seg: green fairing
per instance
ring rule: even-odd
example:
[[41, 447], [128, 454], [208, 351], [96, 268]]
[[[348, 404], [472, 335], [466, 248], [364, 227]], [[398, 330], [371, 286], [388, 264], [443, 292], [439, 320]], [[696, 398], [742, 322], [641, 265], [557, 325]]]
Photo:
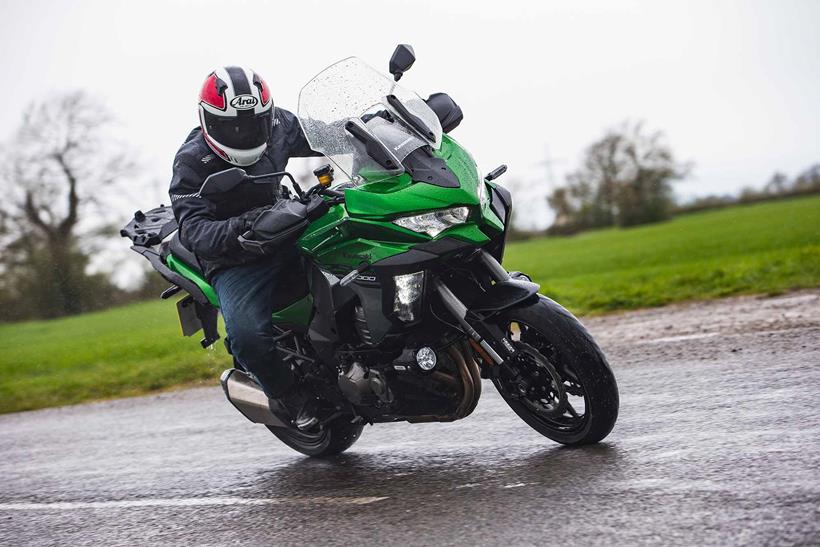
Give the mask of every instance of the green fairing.
[[459, 180], [460, 188], [445, 188], [429, 184], [413, 183], [410, 176], [406, 173], [392, 178], [360, 186], [345, 192], [346, 204], [348, 215], [360, 217], [393, 217], [405, 214], [461, 205], [475, 206], [479, 203], [477, 189], [480, 181], [475, 164], [470, 155], [451, 138], [445, 135], [442, 140], [442, 145], [435, 155], [443, 159]]
[[[311, 317], [313, 306], [313, 301], [312, 297], [309, 293], [307, 296], [283, 309], [273, 313], [273, 319], [274, 323], [290, 323], [302, 325], [307, 325]], [[217, 295], [212, 286], [202, 277], [183, 262], [172, 255], [169, 255], [166, 262], [170, 269], [194, 282], [203, 292], [211, 304], [215, 307], [219, 307], [219, 303]]]
[[218, 307], [219, 305], [217, 294], [213, 288], [205, 279], [183, 262], [171, 254], [166, 258], [166, 263], [170, 269], [194, 282], [202, 291], [213, 306]]
[[[503, 232], [503, 224], [486, 203], [479, 212], [478, 184], [486, 184], [479, 176], [475, 163], [469, 154], [449, 136], [443, 135], [441, 148], [434, 153], [444, 160], [459, 180], [460, 188], [446, 188], [424, 183], [414, 183], [407, 173], [398, 176], [345, 189], [345, 205], [334, 205], [327, 214], [312, 223], [298, 241], [299, 248], [324, 268], [338, 275], [344, 275], [364, 262], [371, 263], [408, 251], [416, 244], [444, 237], [451, 237], [480, 246], [490, 242], [489, 234]], [[449, 228], [434, 238], [394, 225], [391, 220], [401, 216], [455, 206], [469, 206], [472, 211], [468, 223]], [[311, 319], [313, 300], [308, 296], [273, 315], [274, 322], [307, 325]], [[214, 306], [218, 306], [217, 294], [206, 281], [182, 262], [170, 255], [167, 262], [170, 268], [195, 282]]]
[[444, 160], [459, 180], [460, 188], [446, 188], [424, 183], [414, 183], [406, 173], [390, 178], [345, 189], [345, 206], [335, 205], [327, 215], [311, 224], [299, 241], [301, 249], [333, 273], [344, 275], [364, 261], [370, 263], [407, 251], [416, 244], [446, 236], [470, 242], [479, 246], [491, 240], [482, 228], [490, 233], [503, 231], [503, 225], [488, 205], [482, 208], [480, 218], [474, 212], [468, 223], [445, 230], [435, 238], [400, 227], [391, 222], [396, 217], [438, 209], [466, 205], [477, 211], [479, 203], [478, 184], [485, 184], [478, 174], [475, 163], [468, 153], [450, 137], [445, 134], [440, 149], [434, 153]]
[[274, 312], [272, 318], [274, 323], [278, 324], [283, 323], [288, 323], [298, 325], [308, 325], [311, 319], [313, 310], [313, 298], [309, 293], [308, 295], [287, 307], [281, 310]]

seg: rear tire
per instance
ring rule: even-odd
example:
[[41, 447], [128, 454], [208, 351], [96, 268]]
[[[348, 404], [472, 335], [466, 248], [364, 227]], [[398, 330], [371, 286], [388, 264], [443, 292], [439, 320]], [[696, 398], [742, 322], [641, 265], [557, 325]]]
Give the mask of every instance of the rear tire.
[[352, 446], [359, 438], [363, 429], [363, 425], [350, 423], [350, 416], [342, 416], [320, 427], [315, 431], [302, 432], [294, 429], [289, 429], [267, 426], [274, 435], [285, 444], [295, 450], [308, 456], [318, 458], [334, 456], [343, 452]]
[[[533, 352], [533, 347], [548, 364], [539, 361], [532, 367], [540, 373], [529, 377], [527, 386], [540, 392], [533, 398], [514, 391], [518, 384], [500, 377], [492, 381], [507, 403], [520, 418], [541, 434], [561, 444], [576, 445], [596, 443], [608, 435], [616, 423], [619, 407], [619, 396], [615, 378], [603, 353], [582, 324], [568, 310], [542, 295], [538, 302], [528, 307], [511, 309], [501, 313], [496, 323], [506, 332], [511, 324], [519, 324], [520, 348]], [[562, 405], [556, 405], [551, 414], [550, 401], [546, 394], [552, 394], [555, 400], [568, 400], [570, 391], [583, 398], [583, 414], [579, 414], [572, 406], [574, 416], [567, 410], [562, 414]], [[556, 372], [565, 383], [550, 389], [554, 380], [549, 371]], [[539, 405], [539, 398], [547, 403]]]

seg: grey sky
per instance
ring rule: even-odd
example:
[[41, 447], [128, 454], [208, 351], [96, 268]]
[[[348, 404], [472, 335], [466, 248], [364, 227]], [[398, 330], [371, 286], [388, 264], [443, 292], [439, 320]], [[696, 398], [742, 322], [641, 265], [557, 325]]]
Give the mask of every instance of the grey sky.
[[[575, 167], [585, 146], [625, 118], [644, 119], [651, 128], [663, 130], [680, 159], [696, 163], [692, 179], [677, 186], [681, 196], [730, 191], [748, 184], [761, 185], [777, 168], [791, 175], [820, 159], [820, 32], [820, 1], [589, 2], [373, 1], [226, 2], [89, 0], [81, 2], [3, 1], [0, 28], [0, 69], [4, 77], [4, 105], [0, 113], [0, 138], [5, 139], [18, 124], [24, 104], [64, 89], [87, 88], [103, 99], [122, 121], [134, 150], [157, 180], [168, 180], [173, 153], [196, 120], [195, 97], [204, 76], [217, 64], [249, 64], [269, 81], [277, 105], [294, 110], [299, 88], [324, 66], [352, 54], [383, 70], [396, 42], [413, 44], [419, 60], [401, 83], [423, 95], [440, 90], [448, 91], [464, 108], [466, 119], [453, 135], [471, 151], [485, 171], [502, 162], [510, 164], [509, 179], [543, 180], [542, 161], [548, 148], [559, 182], [566, 170]], [[546, 219], [537, 206], [530, 213]]]

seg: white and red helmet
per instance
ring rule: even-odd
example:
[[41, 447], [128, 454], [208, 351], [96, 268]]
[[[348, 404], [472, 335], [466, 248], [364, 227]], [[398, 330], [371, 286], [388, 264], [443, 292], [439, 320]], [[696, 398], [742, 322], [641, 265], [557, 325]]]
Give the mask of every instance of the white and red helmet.
[[214, 70], [203, 84], [199, 97], [199, 113], [201, 128], [206, 141], [213, 151], [228, 162], [238, 166], [249, 166], [259, 160], [268, 145], [272, 128], [273, 103], [268, 86], [260, 76], [246, 67], [227, 66]]

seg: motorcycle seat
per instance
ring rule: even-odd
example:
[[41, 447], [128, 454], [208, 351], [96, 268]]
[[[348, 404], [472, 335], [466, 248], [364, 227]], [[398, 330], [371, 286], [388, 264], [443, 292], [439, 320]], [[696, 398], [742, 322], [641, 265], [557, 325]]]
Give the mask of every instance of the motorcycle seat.
[[179, 233], [177, 231], [168, 242], [168, 251], [191, 268], [195, 269], [201, 276], [203, 272], [203, 269], [197, 257], [191, 250], [184, 246], [179, 237]]

